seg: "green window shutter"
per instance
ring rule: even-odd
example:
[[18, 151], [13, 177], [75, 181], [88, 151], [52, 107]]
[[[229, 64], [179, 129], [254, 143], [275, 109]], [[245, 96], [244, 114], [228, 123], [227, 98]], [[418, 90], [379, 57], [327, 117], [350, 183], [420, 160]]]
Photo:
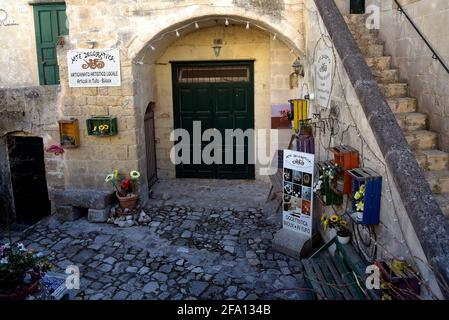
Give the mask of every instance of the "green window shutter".
[[38, 5], [34, 6], [34, 19], [35, 25], [37, 54], [39, 77], [40, 85], [50, 85], [59, 84], [59, 70], [57, 62], [56, 44], [60, 36], [68, 34], [67, 24], [66, 23], [67, 19], [64, 4], [46, 4], [44, 5]]

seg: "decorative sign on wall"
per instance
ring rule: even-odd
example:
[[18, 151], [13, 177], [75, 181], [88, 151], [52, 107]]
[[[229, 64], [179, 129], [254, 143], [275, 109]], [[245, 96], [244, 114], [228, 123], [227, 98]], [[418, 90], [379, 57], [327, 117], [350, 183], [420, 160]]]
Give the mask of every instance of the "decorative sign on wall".
[[334, 66], [334, 57], [333, 52], [331, 48], [325, 48], [317, 51], [317, 55], [315, 58], [315, 77], [316, 99], [317, 103], [322, 107], [328, 107], [332, 88], [332, 81]]
[[289, 229], [307, 236], [311, 237], [312, 233], [312, 198], [313, 194], [312, 189], [313, 183], [314, 161], [314, 155], [291, 150], [284, 150], [283, 167], [283, 228]]
[[9, 18], [7, 11], [3, 9], [0, 9], [0, 26], [5, 26], [3, 27], [10, 26], [17, 26], [18, 24], [13, 19]]
[[114, 48], [110, 49], [97, 49], [85, 50], [67, 51], [68, 66], [69, 86], [72, 87], [96, 87], [119, 86], [121, 85], [120, 69], [120, 53], [118, 48]]

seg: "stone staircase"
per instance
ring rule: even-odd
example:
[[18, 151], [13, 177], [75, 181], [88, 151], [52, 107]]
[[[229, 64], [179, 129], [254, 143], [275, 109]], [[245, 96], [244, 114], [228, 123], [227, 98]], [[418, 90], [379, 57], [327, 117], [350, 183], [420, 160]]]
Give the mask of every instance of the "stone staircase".
[[391, 62], [391, 56], [384, 55], [384, 44], [380, 39], [378, 30], [370, 30], [365, 27], [366, 15], [345, 15], [344, 18], [349, 28], [365, 57], [366, 61], [386, 98], [400, 126], [404, 132], [405, 137], [414, 153], [418, 162], [423, 170], [426, 178], [444, 214], [449, 218], [449, 154], [438, 149], [438, 133], [428, 130], [427, 123], [427, 115], [417, 111], [417, 100], [408, 95], [408, 83], [400, 80], [399, 75], [399, 70], [392, 67]]

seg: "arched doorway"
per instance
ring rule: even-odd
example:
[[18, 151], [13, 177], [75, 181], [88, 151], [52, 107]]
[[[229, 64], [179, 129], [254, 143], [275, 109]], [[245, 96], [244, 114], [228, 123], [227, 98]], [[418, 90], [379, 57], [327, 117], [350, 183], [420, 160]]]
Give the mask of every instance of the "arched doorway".
[[147, 174], [148, 188], [150, 189], [156, 181], [157, 179], [156, 151], [155, 148], [155, 137], [154, 114], [154, 108], [155, 102], [150, 102], [146, 110], [144, 118], [144, 128], [145, 132], [146, 152]]
[[8, 198], [12, 202], [8, 206], [12, 212], [7, 213], [7, 218], [3, 217], [3, 223], [13, 223], [21, 225], [31, 225], [37, 222], [51, 213], [51, 207], [48, 194], [44, 158], [44, 151], [43, 138], [24, 135], [10, 135], [6, 137], [6, 156], [8, 160], [7, 174], [1, 175], [8, 178], [9, 189], [11, 194]]

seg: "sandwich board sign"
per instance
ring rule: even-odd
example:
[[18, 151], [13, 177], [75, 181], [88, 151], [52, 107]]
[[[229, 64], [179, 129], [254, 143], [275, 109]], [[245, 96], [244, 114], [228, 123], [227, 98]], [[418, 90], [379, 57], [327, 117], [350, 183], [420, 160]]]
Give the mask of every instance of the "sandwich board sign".
[[283, 228], [288, 229], [305, 236], [309, 239], [312, 235], [312, 220], [313, 192], [314, 154], [300, 152], [292, 150], [284, 150], [283, 167]]

